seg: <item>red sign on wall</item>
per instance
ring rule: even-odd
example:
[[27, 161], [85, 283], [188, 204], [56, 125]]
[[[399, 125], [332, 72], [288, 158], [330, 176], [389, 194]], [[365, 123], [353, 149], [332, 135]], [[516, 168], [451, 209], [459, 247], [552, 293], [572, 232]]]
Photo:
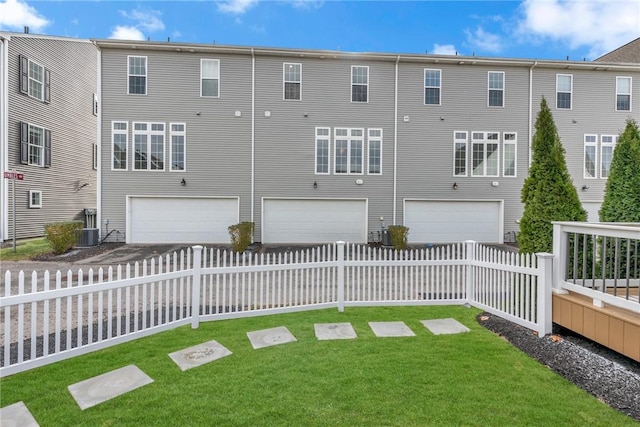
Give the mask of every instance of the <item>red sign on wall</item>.
[[25, 174], [12, 171], [5, 171], [4, 173], [4, 177], [5, 179], [20, 180], [20, 181], [24, 179], [24, 175]]

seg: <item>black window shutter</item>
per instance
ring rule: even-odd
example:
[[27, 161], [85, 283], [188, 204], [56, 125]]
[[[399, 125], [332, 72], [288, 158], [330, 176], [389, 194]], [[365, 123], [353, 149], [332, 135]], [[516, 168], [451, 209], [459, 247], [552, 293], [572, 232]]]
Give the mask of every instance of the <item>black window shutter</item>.
[[24, 122], [20, 122], [20, 160], [21, 164], [28, 164], [29, 156], [28, 144], [29, 136], [29, 128], [28, 123]]
[[45, 130], [45, 137], [44, 158], [44, 167], [47, 168], [51, 166], [51, 131], [49, 130]]
[[25, 94], [28, 94], [28, 89], [29, 83], [28, 76], [29, 68], [28, 57], [21, 55], [19, 55], [20, 71], [20, 91]]
[[50, 103], [50, 70], [45, 68], [44, 71], [44, 102], [46, 103]]

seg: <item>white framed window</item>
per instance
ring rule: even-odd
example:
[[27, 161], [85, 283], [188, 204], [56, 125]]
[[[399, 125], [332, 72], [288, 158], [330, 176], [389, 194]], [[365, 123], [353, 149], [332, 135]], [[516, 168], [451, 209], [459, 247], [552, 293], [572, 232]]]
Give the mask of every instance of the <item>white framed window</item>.
[[369, 74], [369, 66], [351, 66], [351, 101], [355, 102], [368, 103]]
[[298, 63], [284, 63], [283, 64], [283, 100], [301, 100], [302, 71], [302, 64]]
[[616, 77], [616, 111], [624, 111], [626, 112], [631, 111], [631, 104], [632, 82], [632, 77]]
[[147, 56], [128, 56], [128, 94], [134, 94], [147, 95]]
[[472, 132], [472, 161], [471, 176], [498, 176], [499, 154], [499, 132]]
[[42, 127], [25, 122], [20, 122], [20, 158], [21, 164], [29, 165], [47, 168], [51, 166], [51, 131]]
[[504, 107], [504, 103], [505, 73], [500, 71], [488, 71], [488, 107]]
[[201, 59], [201, 97], [211, 97], [218, 98], [220, 93], [220, 63], [219, 59]]
[[467, 157], [468, 135], [468, 131], [454, 131], [453, 158], [453, 175], [462, 177], [467, 175]]
[[424, 72], [425, 90], [424, 105], [441, 105], [441, 69], [425, 69]]
[[597, 135], [591, 134], [584, 134], [584, 178], [596, 178], [597, 166]]
[[517, 133], [513, 132], [503, 132], [503, 177], [517, 177]]
[[334, 174], [363, 174], [363, 159], [364, 129], [342, 128], [334, 128], [334, 148], [335, 152], [334, 161]]
[[165, 123], [151, 123], [133, 122], [133, 145], [134, 149], [133, 170], [164, 170], [164, 153]]
[[608, 178], [610, 171], [611, 162], [613, 157], [613, 152], [618, 139], [618, 135], [602, 135], [601, 138], [600, 163], [600, 177], [604, 179]]
[[572, 96], [573, 76], [570, 74], [556, 74], [556, 109], [572, 109]]
[[326, 127], [315, 127], [315, 174], [329, 174], [330, 172], [329, 168], [330, 150], [330, 128]]
[[42, 191], [38, 190], [29, 190], [29, 208], [33, 208], [37, 209], [42, 208]]
[[382, 154], [383, 134], [383, 130], [379, 128], [368, 129], [368, 174], [373, 175], [382, 175]]
[[46, 103], [50, 103], [50, 70], [49, 70], [36, 62], [23, 55], [19, 55], [20, 69], [20, 91], [24, 94]]
[[96, 170], [98, 169], [98, 154], [99, 156], [98, 149], [98, 144], [94, 142], [93, 145], [93, 169]]
[[92, 110], [94, 116], [97, 116], [99, 111], [99, 100], [98, 95], [94, 93], [93, 95]]
[[121, 121], [112, 121], [112, 170], [127, 170], [128, 166], [127, 162], [128, 156], [127, 157], [128, 141], [128, 123]]
[[170, 155], [169, 153], [170, 161], [170, 171], [186, 171], [186, 123], [169, 123], [170, 137]]

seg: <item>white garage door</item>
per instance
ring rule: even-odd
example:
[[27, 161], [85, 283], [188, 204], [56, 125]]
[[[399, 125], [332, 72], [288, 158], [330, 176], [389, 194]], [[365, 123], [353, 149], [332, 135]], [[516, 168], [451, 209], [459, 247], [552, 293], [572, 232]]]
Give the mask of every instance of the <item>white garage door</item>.
[[599, 211], [601, 208], [602, 203], [600, 202], [582, 202], [582, 206], [587, 212], [588, 217], [587, 220], [589, 222], [599, 222]]
[[467, 240], [475, 240], [479, 242], [494, 243], [503, 243], [503, 206], [501, 201], [443, 201], [405, 200], [404, 225], [409, 227], [408, 241], [414, 243], [434, 243], [461, 242]]
[[263, 199], [263, 243], [290, 243], [295, 244], [318, 243], [328, 243], [341, 240], [352, 243], [366, 243], [367, 215], [367, 200], [306, 199]]
[[229, 243], [228, 226], [238, 223], [238, 198], [213, 199], [209, 198], [138, 197], [130, 197], [129, 201], [127, 243]]

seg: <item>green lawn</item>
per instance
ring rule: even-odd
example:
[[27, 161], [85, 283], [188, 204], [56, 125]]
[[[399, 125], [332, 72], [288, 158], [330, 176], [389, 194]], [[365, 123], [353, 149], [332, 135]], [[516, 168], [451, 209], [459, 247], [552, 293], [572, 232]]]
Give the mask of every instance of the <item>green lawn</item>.
[[[334, 309], [245, 319], [203, 323], [194, 331], [188, 326], [0, 380], [2, 407], [23, 400], [41, 426], [79, 425], [88, 426], [211, 426], [215, 425], [246, 426], [268, 425], [307, 426], [387, 426], [466, 425], [491, 426], [638, 425], [635, 421], [610, 408], [477, 324], [475, 320], [478, 310], [461, 307], [433, 307], [347, 308], [343, 314]], [[67, 389], [67, 385], [134, 363], [156, 382], [81, 412]], [[166, 354], [213, 339], [232, 350], [233, 355], [183, 373]], [[251, 347], [245, 332], [284, 325], [297, 337], [297, 342], [256, 350]], [[313, 323], [351, 322], [359, 337], [354, 340], [316, 341]], [[368, 325], [368, 321], [404, 321], [418, 336], [402, 338], [376, 338]], [[467, 334], [433, 336], [419, 320], [453, 317], [471, 329]]]
[[17, 241], [16, 244], [16, 251], [14, 252], [13, 245], [0, 249], [0, 260], [5, 261], [16, 261], [27, 260], [37, 255], [53, 252], [48, 241], [44, 238], [38, 238], [36, 239], [32, 239]]

